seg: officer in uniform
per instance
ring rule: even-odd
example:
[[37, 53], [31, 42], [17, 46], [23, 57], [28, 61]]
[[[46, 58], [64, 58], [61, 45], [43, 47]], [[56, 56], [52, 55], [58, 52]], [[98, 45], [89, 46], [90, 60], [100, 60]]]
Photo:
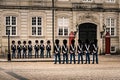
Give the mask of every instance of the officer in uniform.
[[92, 64], [94, 64], [94, 59], [96, 59], [96, 64], [98, 64], [98, 48], [97, 43], [97, 39], [94, 39], [93, 48], [93, 60]]
[[47, 52], [47, 56], [46, 56], [48, 59], [48, 55], [50, 59], [51, 57], [51, 47], [49, 39], [47, 42], [46, 48]]
[[16, 48], [15, 41], [13, 39], [11, 47], [12, 53], [12, 58], [16, 58]]
[[27, 58], [27, 48], [26, 41], [23, 41], [23, 58]]
[[87, 60], [89, 65], [90, 63], [90, 46], [89, 41], [90, 40], [86, 39], [84, 47], [84, 49], [86, 56], [86, 60], [85, 64], [87, 64]]
[[35, 43], [36, 43], [34, 47], [35, 53], [35, 58], [39, 58], [39, 49], [38, 40], [36, 40]]
[[80, 57], [81, 59], [81, 64], [83, 64], [83, 45], [81, 40], [78, 40], [77, 52], [78, 54], [78, 65], [80, 62]]
[[57, 62], [57, 57], [60, 65], [61, 63], [60, 53], [61, 51], [61, 46], [59, 44], [59, 40], [57, 38], [55, 41], [54, 50], [55, 56], [55, 60], [54, 64], [58, 63]]
[[63, 59], [63, 65], [65, 61], [66, 58], [66, 64], [68, 64], [68, 51], [67, 40], [65, 39], [64, 38], [62, 47]]
[[28, 58], [32, 58], [32, 42], [30, 41], [28, 41]]
[[44, 50], [45, 48], [43, 43], [45, 42], [42, 40], [39, 42], [41, 43], [40, 46], [40, 58], [44, 58]]
[[72, 58], [73, 56], [74, 64], [76, 64], [75, 56], [76, 48], [74, 42], [75, 44], [75, 42], [74, 38], [71, 42], [70, 49], [70, 64], [72, 64]]
[[21, 52], [22, 50], [21, 41], [18, 41], [17, 50], [18, 51], [17, 58], [21, 58]]

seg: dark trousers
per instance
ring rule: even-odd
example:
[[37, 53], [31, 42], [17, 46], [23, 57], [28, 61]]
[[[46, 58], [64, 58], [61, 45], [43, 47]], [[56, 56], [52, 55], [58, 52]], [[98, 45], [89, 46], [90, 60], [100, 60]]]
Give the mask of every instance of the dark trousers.
[[23, 51], [23, 58], [27, 58], [27, 52], [25, 51]]
[[39, 54], [38, 51], [35, 51], [35, 58], [39, 58]]
[[63, 54], [63, 65], [65, 62], [65, 60], [67, 65], [68, 63], [68, 54], [66, 53], [67, 54]]
[[44, 58], [44, 50], [41, 50], [40, 53], [40, 58]]
[[86, 65], [88, 61], [88, 64], [90, 64], [90, 53], [86, 53]]
[[93, 55], [93, 62], [92, 62], [94, 65], [94, 59], [96, 59], [96, 64], [98, 64], [98, 55], [99, 54], [95, 53]]
[[83, 54], [82, 53], [78, 53], [78, 65], [80, 63], [80, 59], [82, 64], [83, 64]]
[[18, 51], [17, 58], [21, 58], [21, 51]]
[[[61, 63], [60, 53], [57, 54], [55, 54], [55, 59], [54, 63], [57, 64], [55, 63], [59, 62], [60, 65]], [[58, 61], [57, 60], [58, 57]]]
[[72, 58], [73, 56], [74, 64], [76, 63], [75, 57], [75, 53], [71, 53], [70, 56], [70, 65], [72, 62]]
[[32, 51], [28, 51], [28, 58], [32, 58]]
[[47, 57], [51, 58], [51, 54], [50, 51], [47, 50], [47, 54], [46, 57], [49, 58]]
[[15, 51], [12, 51], [12, 58], [16, 58], [16, 54]]

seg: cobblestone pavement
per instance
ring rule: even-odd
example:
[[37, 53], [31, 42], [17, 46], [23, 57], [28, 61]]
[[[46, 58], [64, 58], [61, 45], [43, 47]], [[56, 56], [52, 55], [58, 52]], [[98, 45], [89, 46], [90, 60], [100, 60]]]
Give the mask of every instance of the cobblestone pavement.
[[53, 62], [0, 62], [0, 80], [120, 80], [120, 56], [116, 55], [118, 56], [104, 55], [106, 56], [99, 56], [99, 64], [53, 64]]

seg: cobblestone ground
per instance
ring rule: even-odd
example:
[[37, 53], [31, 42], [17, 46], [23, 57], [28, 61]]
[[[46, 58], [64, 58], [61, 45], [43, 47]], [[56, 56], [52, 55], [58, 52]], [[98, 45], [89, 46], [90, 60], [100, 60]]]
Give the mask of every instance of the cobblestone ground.
[[99, 64], [53, 64], [53, 62], [0, 62], [0, 80], [120, 80], [120, 56], [114, 56], [109, 55], [105, 56], [99, 56]]

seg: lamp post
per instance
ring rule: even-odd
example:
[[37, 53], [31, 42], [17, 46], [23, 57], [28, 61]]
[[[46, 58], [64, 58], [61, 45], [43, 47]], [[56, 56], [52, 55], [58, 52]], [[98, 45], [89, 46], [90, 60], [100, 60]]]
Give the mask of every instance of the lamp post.
[[11, 61], [11, 57], [10, 50], [10, 27], [11, 26], [7, 27], [8, 33], [8, 61]]

